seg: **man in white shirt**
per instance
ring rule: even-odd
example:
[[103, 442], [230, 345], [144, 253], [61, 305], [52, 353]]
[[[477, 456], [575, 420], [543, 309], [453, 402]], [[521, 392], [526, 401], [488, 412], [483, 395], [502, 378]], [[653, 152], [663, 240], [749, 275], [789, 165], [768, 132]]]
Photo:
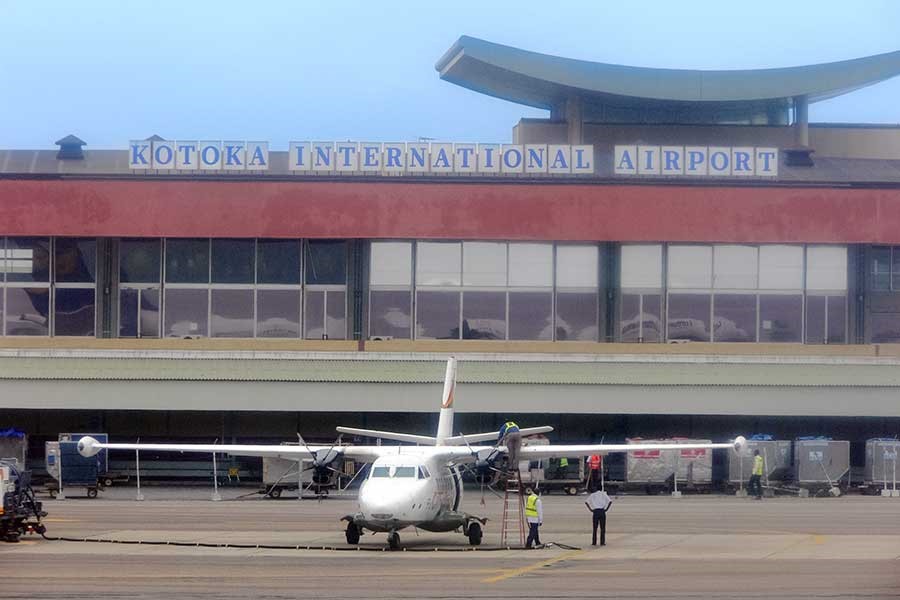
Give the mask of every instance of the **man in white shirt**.
[[597, 546], [597, 529], [599, 524], [601, 533], [600, 542], [600, 546], [605, 546], [606, 520], [606, 514], [612, 504], [612, 500], [606, 492], [601, 490], [597, 490], [587, 497], [585, 504], [593, 516], [593, 530], [592, 545]]

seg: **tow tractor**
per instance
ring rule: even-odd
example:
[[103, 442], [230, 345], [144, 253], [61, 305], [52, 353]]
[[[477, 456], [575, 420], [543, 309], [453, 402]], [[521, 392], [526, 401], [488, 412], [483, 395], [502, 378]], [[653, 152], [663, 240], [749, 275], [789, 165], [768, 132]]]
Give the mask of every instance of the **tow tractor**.
[[30, 534], [43, 534], [47, 530], [40, 520], [48, 514], [42, 508], [42, 503], [36, 500], [30, 484], [31, 476], [30, 471], [21, 471], [11, 462], [0, 461], [0, 540], [8, 542], [18, 542], [21, 535]]

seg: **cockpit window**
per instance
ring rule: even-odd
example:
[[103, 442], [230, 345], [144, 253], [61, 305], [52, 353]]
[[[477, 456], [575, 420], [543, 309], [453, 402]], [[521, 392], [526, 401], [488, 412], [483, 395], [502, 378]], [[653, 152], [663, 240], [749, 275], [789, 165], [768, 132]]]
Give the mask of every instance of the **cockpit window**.
[[418, 466], [419, 472], [419, 478], [422, 479], [427, 479], [430, 475], [427, 469], [423, 466]]
[[390, 467], [386, 466], [377, 466], [373, 468], [371, 476], [373, 478], [390, 478]]
[[403, 478], [416, 478], [416, 467], [410, 466], [399, 466], [395, 468], [394, 477]]

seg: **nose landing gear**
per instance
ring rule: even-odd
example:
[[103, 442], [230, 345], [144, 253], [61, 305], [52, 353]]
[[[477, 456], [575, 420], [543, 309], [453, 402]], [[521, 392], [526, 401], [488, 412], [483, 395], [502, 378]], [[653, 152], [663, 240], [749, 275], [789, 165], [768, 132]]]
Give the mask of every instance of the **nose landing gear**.
[[470, 545], [477, 546], [481, 544], [483, 536], [482, 526], [477, 522], [472, 522], [469, 526], [466, 534], [469, 540]]
[[400, 537], [397, 531], [391, 531], [387, 537], [388, 545], [391, 551], [395, 551], [400, 549]]
[[352, 521], [349, 521], [345, 532], [347, 544], [355, 545], [359, 543], [361, 532], [360, 528]]

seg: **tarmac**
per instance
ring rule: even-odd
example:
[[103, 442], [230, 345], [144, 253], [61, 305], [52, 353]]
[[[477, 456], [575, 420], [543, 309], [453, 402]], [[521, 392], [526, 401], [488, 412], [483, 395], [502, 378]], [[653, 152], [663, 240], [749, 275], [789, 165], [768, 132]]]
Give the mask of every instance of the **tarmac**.
[[[498, 547], [501, 499], [488, 494], [482, 507], [480, 491], [467, 491], [463, 509], [489, 518], [483, 545], [473, 551], [462, 534], [401, 531], [402, 552], [387, 552], [384, 534], [364, 535], [358, 550], [345, 543], [340, 517], [356, 509], [353, 495], [323, 499], [264, 499], [247, 488], [220, 488], [223, 501], [210, 501], [211, 489], [191, 487], [144, 487], [145, 501], [136, 501], [134, 487], [108, 489], [91, 501], [70, 490], [65, 501], [46, 498], [48, 537], [116, 540], [121, 543], [50, 541], [32, 535], [17, 544], [0, 544], [0, 598], [118, 597], [139, 598], [562, 598], [900, 598], [900, 498], [849, 496], [838, 498], [774, 498], [761, 501], [729, 496], [619, 496], [610, 511], [606, 547], [590, 546], [590, 516], [581, 496], [545, 495], [542, 541], [554, 544], [539, 550], [503, 549]], [[145, 542], [181, 542], [191, 546], [156, 545]], [[258, 544], [284, 546], [291, 549], [255, 548]], [[214, 547], [239, 543], [253, 548]]]

